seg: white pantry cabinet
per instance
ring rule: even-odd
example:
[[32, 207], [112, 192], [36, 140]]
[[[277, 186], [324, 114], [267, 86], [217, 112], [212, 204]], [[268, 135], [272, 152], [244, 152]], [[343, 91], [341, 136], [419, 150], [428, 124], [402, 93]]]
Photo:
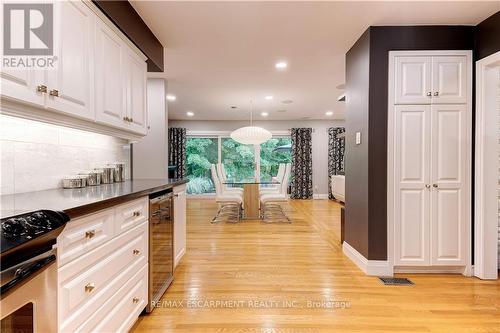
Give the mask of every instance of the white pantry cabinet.
[[470, 260], [470, 236], [471, 200], [470, 196], [471, 158], [471, 124], [472, 64], [470, 51], [390, 51], [390, 71], [388, 165], [388, 199], [389, 245], [395, 268], [402, 268], [406, 272], [445, 271], [466, 273]]
[[397, 104], [465, 104], [467, 101], [467, 80], [473, 80], [467, 73], [467, 56], [462, 54], [460, 55], [422, 55], [418, 56], [395, 56], [393, 76], [394, 84], [394, 100], [390, 103]]
[[146, 81], [146, 58], [108, 18], [91, 2], [83, 1], [54, 1], [54, 41], [57, 64], [56, 69], [46, 70], [1, 70], [1, 97], [4, 113], [66, 126], [78, 128], [131, 139], [147, 135]]
[[174, 267], [176, 267], [185, 253], [186, 251], [186, 184], [174, 187], [173, 191], [174, 195]]

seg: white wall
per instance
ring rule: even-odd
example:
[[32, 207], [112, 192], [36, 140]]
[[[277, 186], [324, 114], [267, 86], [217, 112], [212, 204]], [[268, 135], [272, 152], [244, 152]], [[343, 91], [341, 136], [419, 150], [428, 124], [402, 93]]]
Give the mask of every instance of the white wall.
[[147, 97], [148, 121], [149, 127], [148, 134], [137, 142], [133, 144], [133, 179], [163, 179], [168, 177], [168, 156], [167, 152], [168, 148], [168, 135], [167, 131], [168, 125], [168, 112], [166, 100], [166, 85], [164, 79], [147, 79]]
[[127, 141], [109, 136], [13, 117], [0, 115], [0, 194], [8, 194], [50, 189], [60, 187], [62, 177], [101, 166], [107, 163], [120, 161], [126, 163], [126, 178], [129, 178], [130, 162], [129, 154], [130, 150]]
[[[313, 183], [314, 193], [316, 197], [326, 197], [328, 193], [328, 128], [333, 127], [344, 127], [344, 120], [338, 120], [327, 121], [323, 120], [305, 120], [283, 121], [254, 121], [254, 125], [262, 127], [269, 130], [287, 130], [296, 127], [309, 127], [314, 129], [312, 137], [313, 173]], [[230, 131], [243, 126], [248, 126], [248, 122], [242, 121], [202, 121], [170, 120], [169, 126], [174, 127], [184, 127], [192, 131]]]

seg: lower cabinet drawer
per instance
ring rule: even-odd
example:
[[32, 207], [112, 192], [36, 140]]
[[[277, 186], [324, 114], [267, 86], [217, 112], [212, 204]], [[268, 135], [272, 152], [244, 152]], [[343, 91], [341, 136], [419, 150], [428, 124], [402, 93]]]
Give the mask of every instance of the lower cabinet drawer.
[[92, 316], [79, 327], [74, 332], [127, 332], [134, 323], [139, 315], [146, 306], [148, 299], [148, 265], [141, 267], [143, 268], [109, 299], [103, 306], [96, 310]]
[[60, 327], [62, 332], [71, 332], [95, 311], [95, 309], [103, 304], [147, 263], [148, 243], [148, 226], [146, 222], [138, 226], [66, 265], [59, 269], [58, 275], [59, 281], [59, 309]]

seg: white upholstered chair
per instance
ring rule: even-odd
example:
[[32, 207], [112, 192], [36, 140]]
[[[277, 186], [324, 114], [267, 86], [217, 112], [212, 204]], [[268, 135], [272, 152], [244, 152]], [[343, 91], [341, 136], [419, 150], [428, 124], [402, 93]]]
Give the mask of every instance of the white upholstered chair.
[[287, 191], [288, 187], [291, 170], [291, 164], [288, 164], [286, 168], [284, 173], [283, 180], [279, 187], [279, 191], [275, 193], [268, 193], [260, 195], [260, 200], [261, 214], [265, 221], [267, 220], [266, 215], [268, 210], [271, 208], [275, 210], [278, 209], [281, 214], [281, 216], [285, 218], [287, 222], [291, 222], [283, 213], [280, 207], [276, 205], [272, 205], [273, 203], [286, 202], [288, 199], [288, 195]]
[[[219, 206], [219, 210], [216, 217], [214, 218], [212, 222], [216, 222], [216, 219], [220, 216], [224, 215], [226, 217], [234, 218], [239, 221], [241, 213], [241, 206], [243, 201], [241, 195], [234, 193], [224, 192], [222, 188], [222, 183], [217, 174], [216, 167], [213, 163], [211, 166], [211, 174], [212, 178], [215, 188], [216, 192], [216, 196], [215, 200]], [[231, 209], [225, 209], [230, 206], [237, 206], [237, 213], [235, 214]], [[224, 214], [226, 210], [228, 211], [228, 214]]]

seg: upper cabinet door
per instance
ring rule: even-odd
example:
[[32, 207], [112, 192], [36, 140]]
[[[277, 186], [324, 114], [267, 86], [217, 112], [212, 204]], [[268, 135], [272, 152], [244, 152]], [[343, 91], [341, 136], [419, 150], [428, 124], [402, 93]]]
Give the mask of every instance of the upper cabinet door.
[[101, 123], [121, 128], [128, 128], [128, 123], [126, 120], [125, 89], [126, 85], [124, 81], [125, 77], [123, 71], [123, 64], [124, 45], [120, 37], [100, 20], [96, 20], [95, 41], [95, 65], [96, 69], [95, 74], [95, 97], [96, 120]]
[[466, 82], [467, 78], [467, 62], [466, 56], [436, 56], [432, 58], [433, 77], [432, 80], [432, 104], [465, 104], [467, 100], [467, 86]]
[[48, 84], [48, 89], [46, 107], [81, 118], [94, 120], [95, 116], [92, 101], [93, 51], [94, 14], [83, 2], [75, 1], [55, 1], [54, 8], [56, 33], [59, 44], [57, 70], [47, 70]]
[[45, 102], [45, 93], [41, 91], [46, 88], [44, 74], [43, 70], [12, 70], [2, 69], [0, 73], [1, 79], [1, 87], [0, 92], [2, 97], [12, 99], [21, 102], [43, 107]]
[[432, 57], [416, 56], [412, 57], [404, 56], [395, 58], [395, 104], [431, 104], [431, 79]]
[[125, 65], [124, 72], [127, 76], [126, 81], [126, 98], [127, 114], [129, 118], [130, 130], [142, 134], [147, 134], [146, 84], [146, 75], [147, 69], [145, 61], [144, 61], [133, 52], [130, 51], [126, 53], [124, 65]]

